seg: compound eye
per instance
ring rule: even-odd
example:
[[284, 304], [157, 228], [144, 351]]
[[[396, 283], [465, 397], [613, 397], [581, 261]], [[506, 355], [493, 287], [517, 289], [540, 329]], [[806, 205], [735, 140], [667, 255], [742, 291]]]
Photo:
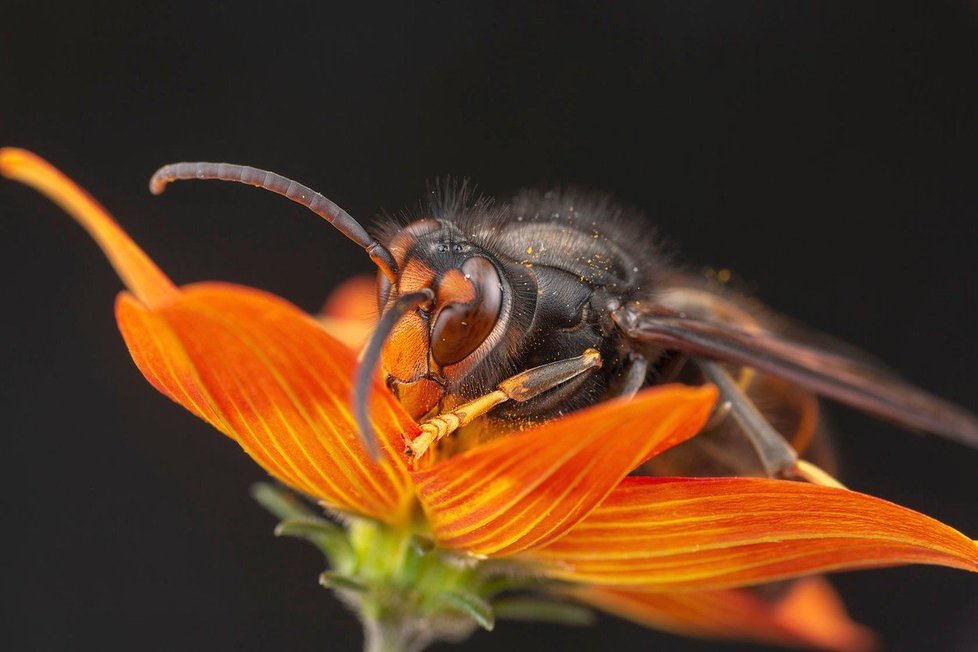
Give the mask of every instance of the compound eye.
[[473, 257], [466, 260], [459, 271], [454, 269], [446, 273], [439, 284], [436, 301], [437, 313], [432, 326], [431, 351], [435, 362], [442, 367], [458, 363], [472, 353], [486, 340], [498, 320], [502, 305], [501, 281], [493, 264], [484, 257]]

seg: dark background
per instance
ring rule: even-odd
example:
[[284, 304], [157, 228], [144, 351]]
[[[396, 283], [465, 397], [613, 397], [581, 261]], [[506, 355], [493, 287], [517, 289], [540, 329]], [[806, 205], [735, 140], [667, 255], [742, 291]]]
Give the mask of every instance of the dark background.
[[[691, 264], [732, 268], [743, 286], [785, 313], [862, 346], [917, 382], [972, 409], [978, 408], [978, 314], [975, 288], [978, 128], [978, 25], [967, 4], [935, 1], [912, 5], [680, 2], [602, 6], [505, 4], [336, 7], [236, 2], [233, 11], [188, 4], [147, 8], [108, 3], [58, 10], [35, 2], [7, 2], [0, 26], [0, 143], [32, 148], [93, 192], [177, 282], [223, 278], [275, 291], [312, 311], [340, 278], [372, 268], [363, 254], [320, 221], [275, 196], [228, 185], [184, 184], [155, 199], [145, 185], [157, 165], [177, 160], [226, 160], [263, 166], [302, 179], [363, 219], [417, 202], [427, 179], [446, 174], [469, 176], [492, 195], [559, 180], [603, 189], [642, 209]], [[2, 403], [3, 647], [21, 650], [357, 650], [359, 626], [316, 581], [321, 559], [304, 543], [272, 538], [273, 520], [247, 498], [247, 487], [264, 475], [235, 445], [153, 391], [131, 363], [113, 322], [112, 301], [121, 285], [89, 238], [51, 203], [20, 186], [0, 182], [0, 272], [4, 285]], [[897, 430], [840, 408], [833, 412], [850, 486], [914, 507], [978, 537], [976, 451]], [[855, 617], [878, 628], [890, 650], [978, 650], [978, 579], [961, 572], [917, 567], [836, 576]], [[586, 630], [507, 624], [473, 638], [468, 649], [718, 649], [607, 619]]]

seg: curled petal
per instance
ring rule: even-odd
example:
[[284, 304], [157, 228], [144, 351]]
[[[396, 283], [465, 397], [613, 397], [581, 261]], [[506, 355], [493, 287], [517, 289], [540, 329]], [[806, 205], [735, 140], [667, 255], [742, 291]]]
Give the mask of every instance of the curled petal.
[[418, 492], [437, 538], [443, 545], [485, 555], [511, 554], [555, 540], [587, 515], [632, 470], [653, 455], [693, 436], [707, 420], [717, 396], [713, 386], [691, 387], [672, 385], [645, 390], [629, 401], [610, 401], [488, 444], [449, 459], [414, 475]]
[[705, 638], [753, 641], [792, 647], [806, 647], [843, 652], [868, 652], [876, 647], [875, 637], [870, 630], [851, 621], [833, 588], [821, 576], [801, 579], [790, 587], [787, 594], [775, 601], [769, 601], [752, 592], [742, 589], [678, 592], [651, 592], [617, 587], [585, 586], [572, 589], [569, 593], [576, 599], [608, 612], [649, 627], [678, 634]]
[[0, 148], [0, 173], [9, 178], [15, 179], [40, 191], [74, 217], [89, 233], [102, 249], [126, 286], [146, 305], [158, 305], [174, 299], [179, 292], [174, 285], [116, 223], [100, 204], [89, 195], [47, 162], [30, 152], [16, 148]]
[[374, 392], [374, 429], [385, 439], [382, 460], [377, 464], [365, 453], [347, 406], [356, 359], [349, 349], [325, 333], [313, 319], [288, 302], [257, 290], [222, 284], [203, 284], [177, 289], [97, 202], [42, 159], [20, 149], [0, 148], [0, 172], [40, 190], [76, 218], [97, 241], [131, 293], [121, 293], [115, 308], [121, 332], [138, 367], [156, 388], [237, 441], [265, 469], [286, 484], [320, 499], [331, 507], [391, 521], [405, 518], [414, 493], [400, 454], [400, 433], [415, 434], [416, 426], [387, 391], [379, 387]]
[[558, 541], [527, 554], [556, 577], [592, 583], [639, 586], [646, 590], [705, 590], [757, 584], [819, 572], [921, 563], [978, 571], [978, 544], [955, 530], [924, 515], [877, 498], [847, 490], [789, 481], [748, 478], [683, 479], [685, 478], [629, 478], [585, 520]]

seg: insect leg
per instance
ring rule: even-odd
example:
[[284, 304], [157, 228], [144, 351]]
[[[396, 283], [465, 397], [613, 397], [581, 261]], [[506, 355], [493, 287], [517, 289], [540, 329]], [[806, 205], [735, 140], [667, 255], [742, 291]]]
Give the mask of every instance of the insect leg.
[[648, 359], [641, 355], [635, 354], [631, 356], [624, 382], [618, 394], [618, 398], [631, 398], [642, 388], [646, 381], [649, 365]]
[[785, 478], [800, 479], [819, 485], [843, 488], [842, 484], [830, 474], [811, 462], [800, 459], [794, 448], [769, 423], [746, 394], [742, 388], [730, 375], [720, 363], [710, 360], [696, 359], [697, 364], [708, 380], [714, 383], [718, 388], [721, 396], [720, 409], [725, 411], [724, 416], [732, 417], [746, 435], [758, 455], [767, 475], [773, 478]]
[[749, 439], [758, 455], [767, 474], [771, 477], [783, 477], [794, 474], [798, 459], [797, 453], [780, 434], [768, 422], [754, 404], [719, 362], [697, 358], [696, 362], [708, 380], [718, 387], [721, 398], [719, 404], [724, 412], [735, 420]]
[[434, 443], [489, 411], [498, 405], [509, 400], [523, 402], [576, 377], [602, 364], [598, 350], [588, 349], [580, 356], [539, 366], [517, 374], [501, 382], [494, 391], [459, 406], [451, 411], [440, 414], [421, 424], [421, 433], [406, 443], [405, 455], [417, 458], [424, 454]]

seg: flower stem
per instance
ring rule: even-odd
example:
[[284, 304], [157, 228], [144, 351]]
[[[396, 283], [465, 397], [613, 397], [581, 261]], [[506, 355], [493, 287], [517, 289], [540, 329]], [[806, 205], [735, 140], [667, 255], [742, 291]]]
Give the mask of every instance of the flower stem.
[[420, 652], [431, 643], [431, 638], [418, 630], [411, 622], [388, 620], [375, 620], [368, 618], [364, 618], [364, 652]]

